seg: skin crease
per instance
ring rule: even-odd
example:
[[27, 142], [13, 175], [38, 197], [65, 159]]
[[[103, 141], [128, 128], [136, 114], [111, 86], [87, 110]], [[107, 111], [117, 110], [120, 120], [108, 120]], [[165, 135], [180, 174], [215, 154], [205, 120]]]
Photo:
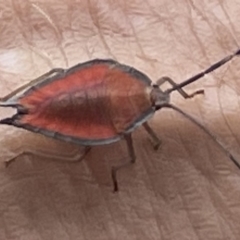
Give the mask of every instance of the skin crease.
[[[6, 170], [3, 162], [26, 149], [40, 150], [45, 153], [50, 151], [59, 156], [65, 156], [78, 151], [78, 147], [8, 126], [0, 126], [0, 160], [2, 164], [0, 171], [0, 239], [121, 239], [192, 240], [239, 239], [240, 231], [240, 172], [208, 136], [187, 120], [170, 110], [162, 110], [149, 122], [162, 141], [162, 146], [157, 152], [153, 150], [147, 134], [141, 127], [133, 135], [137, 158], [135, 165], [122, 170], [118, 174], [120, 192], [113, 194], [110, 173], [111, 167], [127, 160], [127, 149], [124, 141], [110, 145], [94, 147], [83, 162], [74, 164], [51, 161], [54, 157], [41, 157], [30, 155], [21, 156]], [[67, 68], [81, 62], [96, 58], [111, 58], [141, 70], [154, 80], [166, 75], [180, 82], [238, 49], [240, 10], [240, 6], [237, 0], [226, 3], [219, 0], [214, 0], [209, 3], [202, 1], [187, 1], [183, 2], [162, 0], [142, 1], [95, 1], [91, 0], [73, 1], [6, 1], [0, 0], [1, 15], [0, 68], [0, 93], [4, 96], [15, 89], [55, 67]], [[203, 87], [205, 94], [186, 101], [176, 92], [171, 95], [173, 103], [195, 117], [217, 135], [240, 162], [239, 107], [239, 98], [240, 86], [238, 82], [240, 59], [236, 58], [225, 66], [195, 83], [183, 88], [190, 93]], [[10, 116], [15, 110], [0, 108], [0, 118]]]

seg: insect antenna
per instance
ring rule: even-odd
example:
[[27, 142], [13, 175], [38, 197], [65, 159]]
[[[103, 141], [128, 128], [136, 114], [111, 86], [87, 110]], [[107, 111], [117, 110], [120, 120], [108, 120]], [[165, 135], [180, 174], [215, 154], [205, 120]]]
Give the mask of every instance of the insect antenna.
[[186, 80], [179, 84], [177, 84], [170, 89], [167, 89], [166, 91], [167, 93], [171, 93], [172, 91], [180, 89], [185, 86], [191, 83], [196, 81], [201, 78], [205, 75], [215, 70], [223, 65], [228, 62], [236, 56], [240, 55], [240, 49], [238, 49], [235, 53], [231, 54], [219, 61], [213, 64], [208, 68], [192, 77]]
[[240, 170], [240, 165], [238, 161], [235, 158], [229, 151], [219, 140], [216, 136], [212, 133], [203, 125], [194, 118], [177, 107], [171, 104], [167, 103], [168, 104], [165, 104], [161, 107], [170, 108], [178, 112], [184, 116], [186, 118], [195, 124], [201, 129], [214, 140], [214, 141], [225, 153]]

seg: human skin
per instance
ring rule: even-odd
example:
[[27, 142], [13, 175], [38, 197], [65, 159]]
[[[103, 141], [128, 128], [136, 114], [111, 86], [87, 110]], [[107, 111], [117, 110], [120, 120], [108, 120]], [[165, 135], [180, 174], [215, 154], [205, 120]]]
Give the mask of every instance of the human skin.
[[[111, 167], [127, 160], [127, 150], [125, 140], [111, 145], [94, 147], [81, 163], [62, 162], [53, 157], [71, 155], [83, 148], [8, 126], [0, 125], [0, 160], [2, 164], [0, 170], [0, 239], [65, 239], [129, 239], [160, 240], [201, 239], [216, 240], [224, 239], [238, 240], [240, 235], [240, 172], [221, 149], [205, 134], [190, 122], [171, 110], [161, 110], [151, 119], [150, 124], [161, 139], [162, 145], [158, 151], [153, 150], [149, 137], [141, 126], [133, 135], [137, 159], [135, 164], [118, 172], [119, 192], [113, 194], [110, 173]], [[136, 68], [145, 73], [154, 81], [166, 74], [178, 83], [195, 74], [229, 54], [237, 50], [240, 34], [240, 6], [236, 0], [227, 3], [217, 0], [206, 3], [202, 2], [157, 0], [149, 1], [92, 1], [55, 0], [49, 1], [10, 1], [0, 0], [0, 24], [1, 28], [0, 53], [0, 96], [4, 96], [15, 89], [55, 67], [68, 68], [78, 63], [97, 58], [111, 58]], [[218, 70], [183, 89], [190, 93], [199, 89], [204, 89], [205, 94], [186, 101], [176, 91], [172, 95], [172, 102], [196, 118], [215, 134], [240, 162], [239, 137], [239, 86], [240, 59], [236, 58]], [[4, 168], [4, 161], [28, 149], [47, 154], [50, 150], [54, 156], [21, 155], [8, 169]], [[12, 115], [15, 110], [0, 108], [0, 119]]]

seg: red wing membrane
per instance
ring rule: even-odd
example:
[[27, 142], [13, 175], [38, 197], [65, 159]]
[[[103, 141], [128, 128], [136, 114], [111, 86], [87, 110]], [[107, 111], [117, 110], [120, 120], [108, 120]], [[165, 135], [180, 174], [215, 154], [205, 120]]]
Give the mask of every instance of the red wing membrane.
[[25, 125], [25, 124], [52, 132], [57, 132], [64, 135], [81, 139], [108, 139], [116, 136], [121, 133], [143, 115], [147, 110], [151, 109], [150, 101], [146, 89], [147, 85], [146, 82], [138, 80], [132, 75], [117, 68], [110, 67], [105, 64], [97, 64], [79, 70], [61, 78], [44, 83], [43, 86], [37, 86], [36, 90], [32, 90], [20, 99], [20, 104], [28, 110], [27, 114], [21, 115], [17, 121], [18, 125]]

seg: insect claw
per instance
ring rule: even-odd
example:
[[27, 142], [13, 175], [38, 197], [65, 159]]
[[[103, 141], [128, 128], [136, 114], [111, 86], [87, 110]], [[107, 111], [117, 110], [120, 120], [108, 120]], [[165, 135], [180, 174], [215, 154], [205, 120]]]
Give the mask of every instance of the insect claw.
[[153, 147], [156, 152], [159, 148], [161, 144], [161, 141], [160, 141], [157, 143], [153, 144]]
[[111, 176], [112, 176], [113, 186], [114, 186], [113, 190], [114, 194], [116, 192], [118, 192], [118, 184], [116, 176], [116, 173], [118, 169], [116, 167], [112, 167]]
[[10, 163], [9, 161], [4, 161], [4, 164], [5, 168], [8, 168]]
[[162, 144], [161, 140], [157, 141], [154, 141], [148, 138], [148, 140], [152, 146], [154, 151], [157, 151], [161, 145]]

